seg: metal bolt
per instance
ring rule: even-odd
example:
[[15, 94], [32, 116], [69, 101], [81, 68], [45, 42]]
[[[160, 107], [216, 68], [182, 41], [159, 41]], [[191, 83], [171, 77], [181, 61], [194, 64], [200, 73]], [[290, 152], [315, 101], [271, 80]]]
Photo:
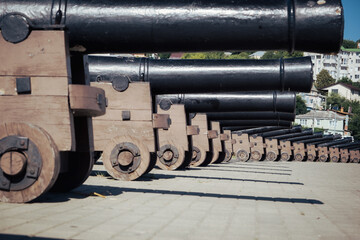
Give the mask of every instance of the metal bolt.
[[31, 175], [35, 174], [35, 172], [32, 168], [32, 170], [30, 170], [30, 174], [33, 174]]
[[21, 146], [24, 146], [25, 145], [25, 141], [23, 140], [21, 140], [20, 143]]

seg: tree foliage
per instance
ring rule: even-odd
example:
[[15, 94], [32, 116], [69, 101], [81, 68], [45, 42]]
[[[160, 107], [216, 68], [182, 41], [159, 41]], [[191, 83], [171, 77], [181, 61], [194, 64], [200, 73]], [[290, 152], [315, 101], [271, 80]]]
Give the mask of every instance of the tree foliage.
[[336, 82], [338, 83], [343, 83], [353, 85], [353, 84], [352, 80], [346, 77], [343, 77]]
[[351, 40], [343, 40], [343, 42], [342, 46], [345, 48], [350, 49], [357, 48], [357, 43]]
[[169, 59], [171, 55], [171, 53], [159, 53], [158, 56], [160, 59]]
[[296, 115], [303, 114], [304, 114], [308, 112], [307, 109], [306, 104], [303, 99], [299, 96], [296, 96]]
[[250, 59], [249, 54], [248, 52], [244, 52], [228, 55], [227, 55], [223, 52], [198, 52], [196, 53], [185, 53], [182, 57], [182, 59]]
[[267, 51], [262, 57], [261, 59], [272, 59], [287, 58], [298, 57], [302, 57], [304, 56], [303, 52], [295, 52], [291, 54], [286, 51]]
[[323, 71], [322, 69], [318, 75], [317, 74], [317, 79], [315, 83], [315, 87], [320, 90], [331, 85], [335, 83], [335, 79], [331, 77], [331, 76], [327, 70], [323, 69]]
[[356, 111], [352, 117], [350, 118], [349, 125], [349, 129], [356, 140], [359, 140], [360, 138], [360, 111]]

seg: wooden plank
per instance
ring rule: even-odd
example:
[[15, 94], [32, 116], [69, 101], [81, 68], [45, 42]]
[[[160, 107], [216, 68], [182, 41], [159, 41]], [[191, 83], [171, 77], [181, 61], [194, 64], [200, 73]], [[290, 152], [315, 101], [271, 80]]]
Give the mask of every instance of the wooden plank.
[[149, 83], [147, 82], [130, 83], [128, 89], [122, 92], [118, 92], [113, 88], [111, 83], [101, 82], [91, 82], [91, 86], [102, 88], [106, 92], [106, 96], [108, 99], [108, 109], [125, 110], [131, 110], [129, 111], [138, 110], [148, 110], [152, 113], [152, 101], [150, 87]]
[[230, 135], [232, 135], [230, 130], [225, 130], [222, 132], [228, 136], [228, 139], [226, 140], [224, 140], [224, 145], [225, 149], [229, 151], [231, 154], [233, 151], [232, 136]]
[[162, 146], [169, 144], [173, 145], [179, 149], [183, 149], [184, 151], [188, 151], [187, 125], [186, 120], [186, 116], [185, 112], [184, 105], [178, 105], [174, 104], [176, 105], [172, 105], [170, 109], [166, 111], [158, 107], [158, 114], [169, 114], [171, 120], [171, 124], [168, 130], [160, 129], [157, 130], [158, 136], [158, 145], [159, 143], [158, 150]]
[[75, 142], [73, 141], [74, 137], [73, 125], [71, 123], [71, 115], [68, 104], [68, 96], [42, 96], [20, 95], [18, 96], [1, 96], [0, 107], [2, 113], [0, 116], [0, 122], [24, 122], [31, 123], [45, 129], [54, 140], [55, 143], [60, 151], [67, 151], [75, 149]]
[[193, 144], [193, 146], [198, 146], [196, 147], [201, 148], [206, 151], [207, 151], [211, 150], [209, 148], [208, 131], [208, 127], [207, 118], [206, 114], [196, 114], [194, 118], [191, 120], [191, 124], [199, 126], [199, 130], [200, 130], [199, 134], [197, 135], [192, 136]]
[[31, 77], [38, 76], [45, 76], [60, 77], [58, 76], [68, 77], [70, 72], [69, 61], [69, 57], [67, 51], [65, 33], [62, 31], [32, 31], [31, 33], [25, 41], [15, 44], [6, 41], [0, 36], [0, 76], [27, 76]]
[[145, 122], [135, 121], [108, 121], [96, 120], [96, 117], [93, 121], [94, 145], [95, 151], [103, 151], [107, 146], [108, 142], [112, 139], [114, 139], [119, 136], [136, 136], [137, 139], [141, 139], [142, 143], [147, 146], [150, 152], [155, 152], [155, 142], [154, 131], [152, 127], [152, 121]]
[[105, 114], [106, 104], [105, 93], [103, 89], [84, 85], [69, 85], [69, 97], [70, 107], [73, 112], [75, 116], [86, 116], [90, 117], [95, 116], [100, 116]]
[[[31, 77], [31, 95], [36, 96], [68, 96], [68, 86], [69, 78], [65, 77]], [[18, 95], [16, 89], [16, 76], [4, 77], [0, 77], [0, 95], [7, 95], [9, 96]]]

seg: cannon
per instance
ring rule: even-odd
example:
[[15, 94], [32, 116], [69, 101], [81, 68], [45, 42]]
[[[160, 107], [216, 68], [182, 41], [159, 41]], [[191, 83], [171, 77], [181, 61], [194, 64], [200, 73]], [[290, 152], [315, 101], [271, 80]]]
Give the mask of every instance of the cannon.
[[[175, 106], [184, 106], [186, 113], [193, 113], [188, 124], [199, 127], [199, 134], [192, 136], [193, 158], [190, 165], [197, 166], [201, 165], [203, 166], [215, 161], [212, 155], [211, 142], [209, 144], [209, 139], [216, 139], [218, 134], [213, 131], [209, 130], [207, 117], [207, 113], [214, 112], [247, 111], [270, 111], [289, 112], [293, 113], [295, 108], [295, 94], [288, 92], [273, 92], [243, 92], [216, 94], [211, 93], [207, 94], [170, 94], [158, 95], [156, 96], [157, 108], [163, 114], [170, 110]], [[173, 136], [172, 134], [167, 141], [170, 143]], [[175, 148], [182, 148], [179, 145]], [[174, 117], [169, 118], [174, 119]]]
[[204, 2], [190, 1], [168, 1], [164, 2], [140, 0], [133, 1], [99, 0], [95, 1], [77, 0], [60, 1], [40, 0], [20, 1], [0, 0], [0, 23], [3, 37], [9, 42], [17, 42], [25, 40], [33, 30], [65, 29], [69, 37], [69, 44], [70, 50], [82, 53], [104, 53], [119, 52], [123, 53], [144, 52], [209, 51], [207, 50], [279, 50], [316, 52], [325, 53], [338, 52], [342, 43], [344, 24], [341, 0], [314, 1], [300, 0], [289, 1], [279, 0], [268, 2], [260, 0], [254, 1], [227, 1], [212, 0]]
[[206, 93], [217, 92], [252, 91], [272, 90], [302, 92], [309, 92], [312, 86], [313, 78], [311, 57], [292, 58], [288, 59], [260, 60], [187, 60], [183, 59], [179, 60], [164, 60], [144, 58], [107, 57], [101, 56], [89, 56], [89, 64], [90, 78], [92, 82], [110, 82], [115, 86], [120, 86], [118, 91], [125, 91], [129, 83], [142, 82], [149, 82], [152, 94]]
[[336, 145], [340, 144], [349, 143], [353, 140], [352, 139], [351, 137], [346, 137], [348, 138], [345, 138], [320, 144], [317, 147], [318, 161], [322, 162], [326, 162], [330, 160], [333, 161], [333, 159], [331, 159], [330, 152], [330, 147]]
[[[262, 85], [267, 89], [303, 91], [308, 91], [312, 84], [312, 64], [309, 58], [282, 59], [265, 61], [245, 60], [157, 60], [145, 58], [133, 58], [94, 56], [89, 56], [89, 69], [91, 85], [102, 88], [106, 91], [109, 104], [108, 113], [104, 116], [94, 119], [95, 150], [104, 152], [103, 159], [108, 159], [117, 144], [109, 141], [119, 135], [125, 136], [120, 141], [125, 142], [125, 138], [132, 138], [128, 141], [136, 145], [141, 141], [145, 146], [138, 150], [139, 155], [146, 156], [137, 167], [132, 164], [133, 155], [129, 155], [130, 160], [122, 161], [119, 165], [113, 166], [106, 160], [105, 166], [108, 172], [115, 178], [126, 180], [132, 180], [143, 175], [152, 164], [155, 151], [158, 155], [158, 164], [162, 169], [171, 170], [186, 166], [185, 161], [175, 159], [191, 158], [191, 151], [188, 146], [189, 136], [198, 134], [195, 126], [187, 126], [183, 108], [180, 104], [165, 112], [164, 110], [158, 107], [156, 113], [152, 114], [153, 99], [156, 94], [165, 93], [189, 93], [226, 91], [255, 89]], [[166, 139], [170, 137], [174, 143], [181, 144], [180, 151], [174, 148], [170, 151], [166, 150], [175, 145]], [[220, 139], [213, 137], [214, 145], [220, 150], [222, 143]], [[293, 120], [293, 113], [280, 113], [284, 118]], [[219, 158], [224, 158], [225, 154], [220, 151]], [[128, 171], [119, 171], [120, 166]], [[290, 122], [280, 124], [289, 126]], [[156, 137], [158, 145], [154, 146]], [[218, 125], [216, 131], [221, 132]], [[267, 116], [274, 116], [272, 112]], [[263, 125], [263, 121], [256, 124]], [[119, 130], [113, 132], [114, 127]], [[136, 138], [136, 143], [132, 141]], [[124, 118], [125, 113], [128, 117]], [[138, 171], [134, 169], [143, 169]]]
[[[318, 133], [314, 133], [311, 131], [309, 135], [300, 136], [287, 138], [288, 139], [281, 139], [280, 142], [281, 149], [280, 152], [281, 158], [280, 156], [280, 161], [288, 161], [293, 160], [294, 156], [294, 149], [295, 151], [294, 143], [296, 144], [295, 145], [299, 147], [298, 152], [301, 152], [302, 146], [303, 145], [299, 144], [295, 143], [295, 142], [312, 139], [320, 138], [324, 135], [320, 132]], [[298, 146], [300, 145], [301, 147]]]
[[[219, 120], [217, 121], [224, 120], [251, 120], [249, 121], [256, 120], [277, 120], [290, 121], [294, 121], [296, 116], [295, 113], [285, 112], [275, 112], [269, 111], [267, 112], [209, 112], [208, 111], [207, 116], [209, 120]], [[237, 125], [240, 126], [242, 125]]]
[[359, 163], [360, 161], [360, 148], [358, 147], [356, 148], [354, 148], [350, 149], [350, 162], [355, 163]]
[[353, 148], [356, 148], [360, 146], [360, 142], [358, 141], [356, 142], [351, 142], [334, 145], [329, 147], [329, 157], [331, 162], [341, 162], [345, 163], [349, 162], [350, 158], [350, 154], [349, 150]]
[[[300, 132], [290, 133], [288, 133], [283, 135], [273, 136], [266, 138], [267, 143], [266, 144], [266, 152], [269, 153], [273, 153], [266, 157], [271, 157], [272, 155], [272, 158], [266, 159], [270, 161], [280, 160], [284, 161], [288, 161], [290, 159], [287, 159], [291, 154], [286, 156], [285, 151], [281, 152], [284, 147], [284, 151], [287, 145], [288, 144], [281, 144], [281, 140], [289, 139], [299, 137], [311, 135], [314, 133], [311, 129], [306, 129]], [[291, 149], [288, 149], [288, 151], [286, 151], [291, 153]], [[282, 154], [283, 152], [283, 158], [286, 158], [282, 160]]]
[[[266, 159], [276, 160], [276, 156], [278, 155], [275, 150], [274, 152], [275, 145], [272, 144], [274, 144], [269, 137], [282, 135], [290, 133], [300, 132], [301, 130], [301, 126], [297, 126], [290, 129], [283, 129], [266, 132], [253, 134], [249, 136], [251, 156], [250, 155], [250, 160], [257, 161], [263, 160]], [[265, 152], [265, 149], [268, 144], [269, 146], [269, 152]], [[277, 148], [277, 143], [276, 146]]]
[[297, 161], [304, 161], [306, 160], [311, 161], [315, 161], [317, 157], [317, 155], [316, 146], [319, 144], [339, 139], [342, 137], [340, 135], [336, 135], [328, 134], [330, 135], [325, 135], [321, 137], [297, 141], [293, 142], [293, 152], [294, 160]]
[[275, 130], [281, 129], [284, 127], [274, 126], [267, 126], [263, 127], [260, 127], [241, 130], [232, 132], [232, 139], [234, 155], [236, 156], [237, 160], [242, 161], [248, 161], [250, 156], [250, 143], [249, 136], [253, 134], [264, 132], [274, 131]]

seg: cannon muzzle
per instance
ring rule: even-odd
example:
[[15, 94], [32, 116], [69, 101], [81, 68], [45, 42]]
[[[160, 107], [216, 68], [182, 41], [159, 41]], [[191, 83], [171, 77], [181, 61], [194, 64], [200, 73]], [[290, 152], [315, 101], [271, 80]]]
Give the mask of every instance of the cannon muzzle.
[[91, 81], [105, 81], [114, 83], [119, 82], [136, 82], [141, 81], [150, 82], [151, 89], [153, 94], [197, 93], [218, 92], [250, 91], [271, 90], [302, 92], [309, 92], [312, 86], [313, 78], [311, 57], [273, 60], [159, 60], [144, 58], [128, 58], [96, 56], [89, 56], [89, 69]]
[[220, 112], [243, 111], [269, 111], [295, 113], [296, 98], [294, 93], [290, 92], [235, 92], [237, 93], [221, 94], [180, 94], [156, 95], [156, 101], [159, 105], [161, 109], [166, 110], [170, 109], [172, 104], [184, 104], [187, 112], [199, 113], [210, 112]]
[[317, 52], [323, 53], [338, 52], [342, 43], [344, 24], [341, 0], [312, 1], [304, 0], [294, 0], [290, 1], [280, 0], [265, 1], [261, 0], [248, 1], [238, 0], [210, 0], [206, 1], [184, 0], [156, 0], [152, 1], [142, 0], [89, 0], [0, 0], [0, 24], [3, 37], [7, 40], [13, 42], [19, 42], [28, 36], [31, 30], [44, 29], [65, 29], [68, 33], [71, 50], [86, 53], [102, 53], [165, 52], [188, 51], [229, 50], [279, 50]]

